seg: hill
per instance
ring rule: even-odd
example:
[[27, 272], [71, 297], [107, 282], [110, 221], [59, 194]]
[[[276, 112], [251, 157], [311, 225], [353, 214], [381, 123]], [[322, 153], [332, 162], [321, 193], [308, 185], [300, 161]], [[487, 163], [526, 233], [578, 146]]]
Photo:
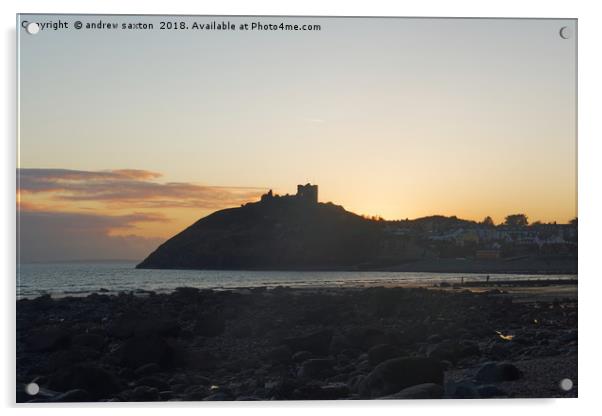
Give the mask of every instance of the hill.
[[340, 206], [329, 203], [320, 203], [305, 200], [297, 195], [265, 198], [260, 202], [252, 203], [236, 208], [221, 210], [201, 219], [160, 246], [136, 267], [139, 268], [200, 269], [337, 269], [355, 266], [359, 263], [371, 260], [377, 253], [382, 226], [375, 222], [347, 211]]

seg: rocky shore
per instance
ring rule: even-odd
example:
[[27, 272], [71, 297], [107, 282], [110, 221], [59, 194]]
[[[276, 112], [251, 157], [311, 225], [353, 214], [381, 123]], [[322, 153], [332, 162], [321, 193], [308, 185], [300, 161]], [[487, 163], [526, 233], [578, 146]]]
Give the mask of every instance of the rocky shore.
[[[397, 399], [548, 397], [577, 397], [577, 298], [561, 298], [515, 302], [512, 293], [492, 287], [477, 291], [464, 288], [380, 288], [294, 289], [279, 287], [217, 291], [181, 288], [170, 294], [145, 293], [110, 295], [97, 292], [86, 297], [54, 299], [47, 296], [17, 302], [17, 402], [150, 401]], [[36, 395], [27, 395], [26, 386], [35, 382], [41, 389]], [[558, 386], [562, 379], [572, 379], [573, 387], [567, 391]]]

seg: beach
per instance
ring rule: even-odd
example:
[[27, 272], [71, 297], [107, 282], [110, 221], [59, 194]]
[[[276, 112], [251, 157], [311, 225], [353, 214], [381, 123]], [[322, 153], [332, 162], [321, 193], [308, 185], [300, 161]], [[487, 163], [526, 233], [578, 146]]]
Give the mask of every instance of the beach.
[[[412, 287], [289, 288], [285, 286], [219, 290], [179, 288], [170, 293], [124, 292], [118, 294], [94, 293], [87, 296], [54, 299], [49, 296], [17, 300], [17, 402], [279, 400], [399, 399], [554, 397], [577, 397], [577, 281], [543, 281], [481, 282], [448, 282]], [[36, 382], [41, 391], [33, 397], [24, 392], [26, 384]], [[571, 379], [572, 387], [567, 391], [558, 386], [562, 379]]]

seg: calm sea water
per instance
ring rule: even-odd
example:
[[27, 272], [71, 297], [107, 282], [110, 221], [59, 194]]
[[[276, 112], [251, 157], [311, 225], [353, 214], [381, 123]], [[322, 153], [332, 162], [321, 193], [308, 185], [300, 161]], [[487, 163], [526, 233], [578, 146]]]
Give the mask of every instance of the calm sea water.
[[[104, 289], [112, 293], [123, 291], [152, 290], [158, 292], [168, 292], [182, 286], [216, 289], [241, 288], [264, 286], [272, 287], [280, 285], [294, 287], [362, 287], [384, 285], [408, 285], [417, 283], [432, 284], [443, 281], [458, 282], [462, 276], [467, 280], [485, 280], [485, 274], [449, 273], [372, 272], [314, 271], [224, 271], [194, 270], [137, 270], [134, 262], [110, 262], [88, 263], [40, 263], [19, 265], [17, 272], [17, 298], [30, 298], [45, 294], [49, 294], [56, 297], [84, 295]], [[575, 275], [530, 275], [490, 274], [492, 280], [503, 279], [548, 279], [573, 278]]]

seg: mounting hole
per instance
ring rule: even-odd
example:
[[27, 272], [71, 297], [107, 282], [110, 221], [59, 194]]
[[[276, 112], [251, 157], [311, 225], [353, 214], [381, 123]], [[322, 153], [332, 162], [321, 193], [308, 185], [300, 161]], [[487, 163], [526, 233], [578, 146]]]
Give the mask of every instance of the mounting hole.
[[26, 31], [30, 34], [34, 35], [38, 33], [40, 30], [40, 28], [38, 24], [34, 22], [30, 22], [32, 23], [28, 23], [26, 27]]
[[570, 391], [573, 387], [573, 382], [571, 379], [567, 378], [560, 380], [559, 385], [560, 389], [564, 391]]
[[562, 39], [570, 39], [572, 36], [572, 30], [571, 28], [567, 26], [560, 27], [559, 34]]
[[34, 396], [38, 394], [40, 390], [40, 388], [38, 384], [34, 382], [30, 383], [25, 386], [25, 392], [29, 395]]

